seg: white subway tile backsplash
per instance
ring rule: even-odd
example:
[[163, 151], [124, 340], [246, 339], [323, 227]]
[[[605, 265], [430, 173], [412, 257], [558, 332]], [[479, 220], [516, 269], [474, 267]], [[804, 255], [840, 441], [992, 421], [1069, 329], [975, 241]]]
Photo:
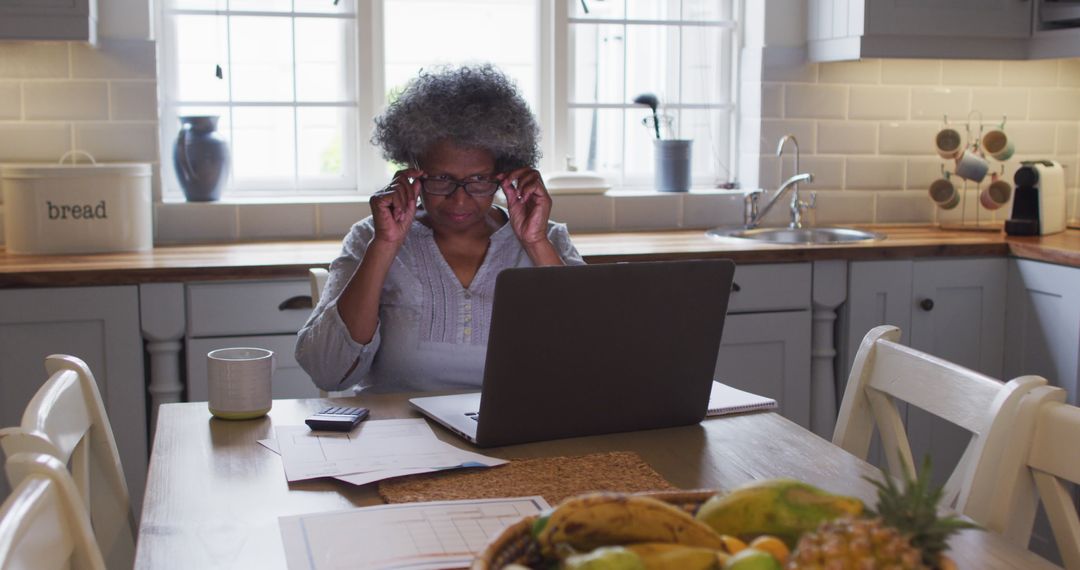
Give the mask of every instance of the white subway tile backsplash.
[[237, 222], [237, 205], [217, 203], [157, 203], [155, 207], [155, 243], [205, 243], [219, 241], [231, 242], [238, 239]]
[[758, 187], [766, 189], [774, 189], [778, 188], [781, 182], [780, 161], [772, 152], [768, 155], [761, 156], [758, 160], [759, 164], [758, 174], [759, 172]]
[[849, 84], [878, 84], [881, 79], [881, 60], [862, 60], [862, 61], [822, 63], [819, 67], [819, 83]]
[[1058, 79], [1058, 62], [1054, 60], [1035, 60], [1031, 61], [1002, 61], [1002, 85], [1024, 87], [1045, 87], [1056, 86]]
[[943, 60], [942, 65], [942, 81], [943, 85], [966, 86], [995, 86], [1000, 84], [1001, 78], [1001, 61], [960, 60]]
[[97, 47], [71, 42], [72, 70], [72, 77], [77, 78], [125, 79], [156, 79], [156, 50], [154, 41], [146, 40], [101, 40]]
[[0, 124], [0, 162], [55, 162], [67, 151], [71, 148], [71, 128], [67, 124], [57, 123], [13, 123], [11, 124]]
[[816, 206], [810, 213], [810, 219], [816, 225], [863, 223], [873, 222], [876, 197], [874, 193], [868, 193], [845, 191], [824, 191], [817, 193]]
[[90, 152], [98, 161], [129, 161], [154, 162], [158, 160], [158, 140], [156, 123], [78, 123], [74, 125], [76, 148]]
[[813, 83], [817, 81], [819, 64], [809, 64], [807, 65], [770, 65], [765, 67], [762, 71], [762, 80], [769, 82], [800, 83]]
[[784, 96], [784, 85], [775, 83], [764, 83], [761, 87], [760, 117], [769, 118], [783, 118]]
[[784, 93], [784, 118], [829, 118], [840, 119], [846, 116], [848, 104], [847, 99], [847, 87], [835, 85], [794, 84], [786, 86]]
[[0, 81], [0, 120], [17, 120], [21, 118], [21, 86], [19, 82], [13, 81]]
[[692, 192], [683, 196], [683, 227], [690, 228], [705, 229], [722, 226], [737, 226], [743, 223], [743, 214], [744, 194], [740, 192], [728, 192], [721, 194], [711, 192], [702, 194]]
[[847, 157], [846, 162], [846, 178], [845, 189], [850, 190], [900, 190], [904, 188], [904, 181], [906, 166], [906, 160], [902, 158], [868, 157]]
[[23, 84], [23, 91], [25, 98], [24, 112], [26, 120], [108, 120], [108, 88], [106, 82], [96, 81], [30, 81]]
[[114, 120], [157, 120], [157, 83], [150, 81], [112, 81], [110, 85], [110, 117]]
[[[942, 169], [946, 162], [936, 157], [934, 158], [909, 158], [907, 161], [905, 183], [905, 188], [910, 191], [918, 190], [921, 191], [927, 191], [931, 183], [937, 179], [943, 177]], [[951, 170], [953, 166], [950, 160], [948, 167]]]
[[69, 74], [69, 59], [68, 44], [64, 42], [8, 42], [0, 41], [0, 78], [67, 78]]
[[625, 195], [614, 201], [615, 221], [614, 219], [614, 230], [638, 230], [672, 228], [679, 227], [682, 208], [682, 195], [677, 192], [669, 195], [643, 195], [639, 196]]
[[319, 221], [318, 237], [328, 239], [343, 239], [355, 223], [371, 215], [370, 205], [365, 201], [352, 201], [337, 203], [319, 203], [317, 206]]
[[925, 192], [905, 192], [895, 193], [882, 193], [877, 196], [875, 222], [880, 223], [929, 223], [933, 221], [935, 207], [933, 203]]
[[939, 123], [925, 122], [888, 122], [880, 124], [879, 153], [889, 155], [895, 154], [908, 155], [925, 155], [934, 153], [934, 137], [941, 127]]
[[1056, 154], [1066, 154], [1077, 155], [1080, 151], [1080, 123], [1061, 123], [1057, 125], [1057, 133]]
[[971, 107], [971, 89], [967, 88], [945, 87], [917, 87], [912, 89], [911, 98], [911, 119], [941, 119], [946, 115], [956, 118], [966, 116]]
[[817, 154], [875, 154], [877, 150], [877, 123], [869, 122], [843, 121], [823, 121], [818, 124]]
[[1014, 141], [1016, 155], [1048, 155], [1054, 153], [1056, 140], [1056, 124], [1051, 122], [1031, 123], [1018, 122], [1014, 123], [1010, 122], [1006, 126], [1006, 133]]
[[[814, 178], [812, 183], [804, 184], [800, 187], [812, 190], [839, 190], [843, 188], [844, 178], [844, 158], [840, 157], [813, 155], [805, 155], [800, 158], [800, 172], [808, 172], [813, 174]], [[782, 162], [781, 179], [786, 179], [795, 173], [794, 157], [785, 156]]]
[[1066, 120], [1073, 121], [1080, 120], [1080, 89], [1032, 89], [1031, 93], [1029, 118], [1033, 120]]
[[604, 195], [555, 195], [553, 201], [551, 219], [566, 224], [571, 232], [610, 231], [614, 226], [614, 202], [611, 198]]
[[1058, 76], [1058, 85], [1062, 87], [1080, 87], [1080, 58], [1073, 58], [1069, 59], [1063, 59], [1059, 61]]
[[793, 134], [799, 143], [801, 152], [806, 153], [815, 153], [815, 122], [807, 120], [773, 120], [767, 119], [762, 121], [759, 147], [761, 154], [775, 154], [777, 144], [784, 135]]
[[[972, 100], [971, 109], [979, 111], [986, 121], [999, 122], [1004, 115], [1010, 120], [1024, 119], [1028, 118], [1029, 89], [1021, 88], [977, 88], [972, 90]], [[955, 120], [959, 121], [965, 118], [957, 116]]]
[[888, 85], [940, 85], [942, 81], [942, 65], [940, 61], [928, 60], [887, 60], [881, 60], [881, 83]]
[[297, 239], [309, 238], [316, 235], [316, 204], [242, 204], [239, 208], [239, 238], [245, 240], [280, 239]]
[[848, 117], [852, 119], [908, 119], [909, 107], [909, 94], [910, 90], [906, 87], [882, 86], [865, 86], [857, 85], [850, 88]]

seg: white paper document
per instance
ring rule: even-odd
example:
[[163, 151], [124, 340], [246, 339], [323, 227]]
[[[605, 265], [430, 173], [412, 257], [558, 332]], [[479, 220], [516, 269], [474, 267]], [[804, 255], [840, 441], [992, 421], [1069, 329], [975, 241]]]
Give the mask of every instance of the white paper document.
[[317, 570], [374, 568], [415, 570], [468, 567], [476, 554], [505, 527], [528, 515], [536, 514], [550, 506], [540, 495], [531, 497], [395, 504], [278, 518], [289, 570]]
[[711, 388], [710, 398], [706, 416], [715, 416], [752, 411], [774, 409], [779, 406], [775, 399], [747, 392], [719, 382], [714, 381]]
[[424, 419], [374, 420], [364, 422], [352, 432], [344, 433], [311, 431], [307, 426], [280, 426], [276, 428], [276, 445], [259, 442], [281, 454], [288, 482], [321, 477], [337, 477], [355, 484], [361, 484], [396, 476], [453, 468], [501, 465], [507, 461], [464, 450], [438, 440]]

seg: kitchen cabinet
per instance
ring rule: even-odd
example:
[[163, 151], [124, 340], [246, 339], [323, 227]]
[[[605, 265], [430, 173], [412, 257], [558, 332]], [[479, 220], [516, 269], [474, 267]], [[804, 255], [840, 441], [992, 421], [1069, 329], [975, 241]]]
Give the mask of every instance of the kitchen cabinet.
[[275, 370], [272, 386], [272, 398], [300, 398], [319, 397], [318, 390], [297, 363], [293, 355], [297, 333], [311, 313], [310, 285], [308, 280], [274, 280], [270, 281], [234, 281], [218, 283], [190, 283], [185, 286], [187, 314], [186, 339], [187, 401], [205, 401], [208, 395], [206, 353], [219, 348], [252, 346], [272, 350], [275, 355]]
[[[59, 353], [74, 355], [87, 362], [96, 379], [112, 428], [125, 474], [134, 514], [140, 512], [147, 466], [146, 388], [143, 363], [143, 343], [139, 331], [139, 299], [137, 286], [18, 289], [0, 291], [0, 425], [17, 425], [27, 404], [47, 377], [43, 362], [47, 355]], [[5, 478], [0, 478], [0, 499], [9, 492]]]
[[95, 44], [97, 40], [97, 0], [6, 0], [0, 3], [0, 40], [59, 40], [82, 41]]
[[737, 267], [715, 371], [714, 379], [738, 388], [777, 399], [780, 413], [789, 419], [805, 427], [810, 428], [811, 412], [810, 364], [811, 358], [811, 263], [791, 263], [787, 264], [745, 265]]
[[[849, 266], [849, 295], [845, 313], [844, 385], [862, 337], [874, 326], [885, 324], [897, 325], [902, 331], [901, 342], [917, 349], [997, 378], [1002, 378], [1006, 288], [1006, 260], [1002, 258], [949, 259], [852, 262]], [[933, 460], [935, 479], [940, 485], [954, 468], [970, 438], [970, 433], [914, 407], [901, 409], [914, 456], [918, 459], [929, 452]], [[882, 466], [876, 447], [870, 458]]]
[[982, 0], [975, 2], [968, 0], [809, 0], [807, 23], [808, 54], [811, 61], [855, 60], [866, 58], [1027, 59], [1034, 3], [1014, 0]]

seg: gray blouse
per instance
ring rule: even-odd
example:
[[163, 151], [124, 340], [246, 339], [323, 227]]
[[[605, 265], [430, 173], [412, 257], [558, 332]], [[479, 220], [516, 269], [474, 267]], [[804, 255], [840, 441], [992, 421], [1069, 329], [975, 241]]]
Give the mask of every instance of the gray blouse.
[[[337, 300], [362, 258], [374, 234], [373, 218], [369, 217], [355, 224], [343, 242], [342, 253], [330, 264], [329, 277], [319, 303], [299, 333], [295, 353], [297, 361], [321, 389], [335, 391], [359, 384], [364, 391], [383, 392], [478, 389], [481, 385], [496, 276], [505, 268], [534, 266], [508, 223], [494, 232], [485, 257], [468, 289], [464, 288], [437, 247], [432, 229], [415, 220], [386, 277], [381, 294], [378, 325], [371, 341], [364, 345], [353, 340], [338, 312]], [[549, 221], [548, 237], [566, 265], [584, 264], [564, 225]]]

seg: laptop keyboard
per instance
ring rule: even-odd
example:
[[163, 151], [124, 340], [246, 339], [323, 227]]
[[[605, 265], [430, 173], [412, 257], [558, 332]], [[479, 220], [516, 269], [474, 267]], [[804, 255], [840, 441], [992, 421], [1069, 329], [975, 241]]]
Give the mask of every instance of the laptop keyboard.
[[478, 421], [479, 416], [479, 412], [466, 412], [465, 415], [475, 421]]

